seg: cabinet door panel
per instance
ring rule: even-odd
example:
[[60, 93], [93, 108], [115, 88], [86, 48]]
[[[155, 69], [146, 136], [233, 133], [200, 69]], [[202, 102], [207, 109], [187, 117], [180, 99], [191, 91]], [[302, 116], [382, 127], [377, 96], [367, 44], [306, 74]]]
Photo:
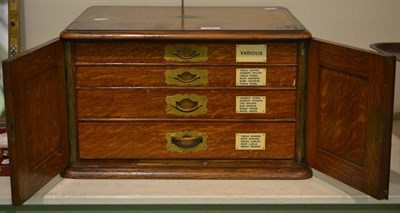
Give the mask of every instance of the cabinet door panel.
[[12, 197], [14, 205], [20, 205], [28, 199], [38, 190], [68, 165], [69, 154], [67, 128], [67, 116], [66, 101], [63, 45], [60, 40], [56, 40], [23, 54], [16, 58], [9, 60], [3, 62], [4, 72], [5, 93], [8, 133], [8, 140], [10, 153]]
[[378, 199], [387, 199], [390, 167], [391, 130], [392, 122], [394, 77], [395, 59], [392, 57], [318, 40], [312, 40], [309, 48], [308, 71], [307, 129], [306, 160], [310, 166]]

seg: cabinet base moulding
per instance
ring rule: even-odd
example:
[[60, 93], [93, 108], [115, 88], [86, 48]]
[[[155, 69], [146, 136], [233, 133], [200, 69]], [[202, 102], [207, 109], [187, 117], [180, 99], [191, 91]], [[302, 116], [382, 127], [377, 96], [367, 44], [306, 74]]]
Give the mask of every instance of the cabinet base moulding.
[[107, 163], [103, 162], [96, 162], [90, 161], [77, 163], [72, 165], [62, 172], [62, 176], [66, 178], [93, 179], [183, 179], [273, 179], [306, 179], [312, 177], [312, 171], [308, 166], [291, 161], [285, 160], [264, 161], [260, 160], [252, 161], [242, 161], [238, 162], [232, 161], [190, 161], [186, 160], [178, 161], [141, 161], [136, 163], [116, 162], [115, 161]]

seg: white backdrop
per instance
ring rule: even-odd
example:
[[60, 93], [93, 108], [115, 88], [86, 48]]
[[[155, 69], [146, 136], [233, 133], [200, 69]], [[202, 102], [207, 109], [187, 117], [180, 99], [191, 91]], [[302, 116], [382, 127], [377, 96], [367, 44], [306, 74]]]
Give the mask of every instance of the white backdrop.
[[[8, 9], [7, 0], [0, 0], [0, 61], [4, 60], [9, 57], [8, 56]], [[2, 74], [2, 65], [0, 65], [0, 115], [0, 119], [2, 122], [5, 116], [5, 110], [4, 112], [5, 107], [4, 100]]]

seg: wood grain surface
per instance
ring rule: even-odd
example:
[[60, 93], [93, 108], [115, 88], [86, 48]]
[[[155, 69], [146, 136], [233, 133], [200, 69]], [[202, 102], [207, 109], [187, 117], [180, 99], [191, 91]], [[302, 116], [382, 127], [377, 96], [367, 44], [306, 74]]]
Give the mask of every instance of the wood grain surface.
[[66, 100], [65, 85], [64, 60], [63, 43], [59, 40], [54, 40], [37, 48], [24, 53], [17, 57], [4, 62], [5, 92], [8, 134], [10, 157], [12, 199], [14, 205], [20, 205], [28, 199], [38, 190], [59, 173], [68, 165], [69, 156]]
[[282, 7], [232, 7], [228, 8], [220, 7], [185, 7], [185, 11], [178, 7], [150, 7], [106, 6], [95, 6], [89, 8], [60, 34], [63, 39], [102, 39], [106, 40], [110, 39], [149, 40], [155, 41], [164, 40], [218, 40], [222, 39], [227, 40], [264, 40], [268, 39], [279, 40], [285, 39], [289, 40], [302, 39], [307, 39], [312, 36], [287, 9]]
[[388, 193], [391, 135], [393, 100], [394, 68], [395, 58], [319, 40], [312, 40], [309, 55], [308, 97], [307, 116], [307, 129], [306, 160], [309, 165], [345, 183], [378, 199], [387, 199]]
[[[183, 123], [125, 123], [121, 124], [115, 123], [88, 123], [79, 123], [78, 131], [79, 137], [79, 147], [81, 159], [169, 159], [176, 159], [180, 158], [189, 159], [205, 158], [220, 159], [293, 159], [294, 155], [295, 123], [272, 123], [274, 124], [262, 123], [253, 124], [247, 123], [220, 123], [216, 124], [202, 123], [189, 124]], [[178, 131], [192, 131], [205, 132], [208, 136], [207, 142], [208, 147], [207, 150], [190, 153], [182, 153], [166, 150], [167, 141], [166, 134]], [[235, 139], [236, 133], [266, 133], [265, 150], [235, 150]]]
[[[296, 110], [296, 91], [240, 91], [218, 90], [191, 90], [169, 89], [103, 89], [86, 90], [78, 90], [77, 101], [77, 110], [79, 118], [169, 118], [184, 118], [187, 116], [179, 116], [166, 113], [166, 97], [178, 94], [196, 94], [202, 96], [206, 96], [208, 100], [207, 105], [207, 114], [195, 116], [196, 118], [213, 119], [235, 119], [239, 118], [244, 119], [294, 119]], [[266, 113], [236, 113], [236, 96], [266, 96]]]
[[173, 42], [151, 41], [105, 41], [93, 40], [95, 41], [79, 42], [76, 43], [76, 64], [95, 63], [173, 63], [164, 59], [164, 47], [168, 45], [183, 44], [202, 46], [208, 48], [208, 60], [202, 63], [226, 63], [247, 64], [245, 63], [236, 63], [236, 45], [241, 44], [267, 44], [267, 62], [262, 64], [297, 64], [297, 43], [270, 43], [266, 41], [260, 42], [217, 42], [213, 41], [207, 42], [187, 42], [177, 41]]
[[291, 160], [253, 160], [249, 159], [245, 160], [236, 159], [235, 161], [229, 160], [192, 160], [188, 159], [180, 160], [170, 160], [166, 159], [162, 160], [106, 160], [84, 160], [67, 168], [62, 174], [63, 177], [72, 178], [97, 179], [189, 179], [234, 179], [238, 180], [249, 179], [275, 179], [284, 180], [303, 179], [310, 178], [312, 174], [311, 169], [305, 165]]
[[[113, 66], [76, 66], [76, 80], [77, 87], [144, 87], [172, 87], [178, 85], [168, 85], [165, 81], [166, 77], [164, 73], [168, 70], [175, 70], [179, 69], [186, 70], [208, 70], [208, 83], [203, 85], [198, 85], [195, 87], [219, 87], [223, 88], [230, 87], [236, 87], [236, 68], [266, 69], [266, 86], [255, 86], [258, 88], [266, 88], [270, 87], [277, 88], [295, 88], [296, 72], [296, 66], [254, 66], [256, 65], [247, 66], [243, 65], [239, 66], [166, 66], [162, 65], [142, 66]], [[180, 86], [184, 88], [189, 86]]]

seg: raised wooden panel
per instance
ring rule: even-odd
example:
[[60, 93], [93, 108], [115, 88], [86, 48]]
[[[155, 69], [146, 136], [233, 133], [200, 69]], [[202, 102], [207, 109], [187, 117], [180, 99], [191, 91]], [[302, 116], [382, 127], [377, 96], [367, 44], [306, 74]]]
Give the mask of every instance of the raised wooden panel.
[[364, 151], [368, 117], [368, 89], [368, 85], [365, 79], [345, 74], [339, 71], [323, 67], [320, 67], [319, 102], [319, 106], [316, 113], [318, 117], [317, 129], [319, 141], [318, 148], [341, 158], [345, 159], [350, 162], [361, 167], [363, 166]]
[[[66, 130], [59, 127], [63, 125], [58, 118], [63, 114], [57, 110], [53, 110], [60, 108], [60, 105], [65, 104], [65, 100], [61, 103], [57, 103], [62, 100], [57, 96], [60, 96], [60, 89], [52, 89], [48, 88], [56, 85], [47, 85], [43, 82], [59, 82], [59, 74], [54, 70], [57, 70], [57, 64], [46, 68], [30, 76], [27, 75], [24, 80], [25, 82], [22, 86], [21, 95], [23, 103], [26, 107], [23, 108], [22, 114], [26, 120], [31, 122], [22, 125], [30, 127], [23, 131], [26, 136], [27, 142], [32, 141], [37, 141], [33, 149], [26, 149], [29, 160], [27, 160], [29, 170], [34, 172], [37, 166], [47, 159], [52, 157], [60, 148], [64, 147], [63, 140], [59, 140], [59, 136], [67, 136], [63, 132]], [[49, 97], [56, 97], [57, 99], [53, 101], [48, 101]], [[47, 136], [49, 132], [58, 137], [49, 137]], [[36, 126], [42, 122], [47, 125]], [[43, 60], [55, 60], [49, 57]], [[15, 127], [17, 132], [20, 127]], [[38, 134], [39, 131], [43, 134]]]

